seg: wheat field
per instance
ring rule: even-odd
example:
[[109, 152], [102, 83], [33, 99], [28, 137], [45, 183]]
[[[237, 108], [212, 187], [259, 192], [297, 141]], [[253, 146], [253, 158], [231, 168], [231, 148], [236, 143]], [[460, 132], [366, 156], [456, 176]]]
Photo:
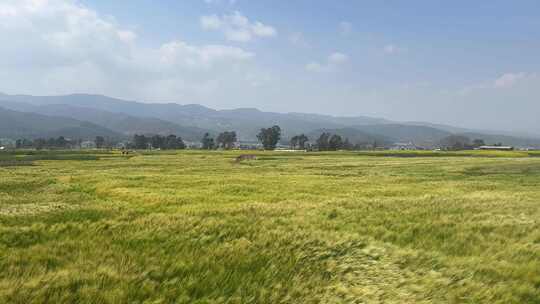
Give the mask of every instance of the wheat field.
[[431, 152], [309, 153], [257, 152], [257, 159], [237, 163], [232, 160], [243, 152], [193, 151], [136, 153], [126, 157], [117, 152], [22, 152], [0, 155], [0, 303], [540, 303], [540, 156], [524, 152]]

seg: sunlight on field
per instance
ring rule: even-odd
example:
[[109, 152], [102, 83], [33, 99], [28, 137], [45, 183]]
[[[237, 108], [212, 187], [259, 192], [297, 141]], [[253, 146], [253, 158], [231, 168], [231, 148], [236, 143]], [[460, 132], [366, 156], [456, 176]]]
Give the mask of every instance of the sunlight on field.
[[[540, 158], [526, 152], [410, 153], [258, 153], [258, 159], [233, 163], [240, 152], [143, 153], [124, 157], [118, 154], [73, 154], [0, 155], [0, 303], [536, 303], [540, 301]], [[13, 165], [13, 160], [26, 161], [24, 166]]]

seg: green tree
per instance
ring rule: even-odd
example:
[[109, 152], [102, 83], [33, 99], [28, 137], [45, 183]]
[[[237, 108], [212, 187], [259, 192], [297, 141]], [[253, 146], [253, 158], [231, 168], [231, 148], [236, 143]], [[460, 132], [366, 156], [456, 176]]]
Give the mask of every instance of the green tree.
[[294, 149], [299, 149], [301, 150], [305, 149], [306, 144], [309, 140], [309, 138], [304, 134], [300, 134], [302, 135], [297, 135], [291, 138], [290, 143], [291, 148]]
[[275, 125], [273, 127], [269, 128], [262, 128], [257, 136], [258, 139], [262, 144], [265, 150], [273, 150], [276, 148], [277, 144], [281, 138], [281, 129], [279, 126]]
[[298, 137], [300, 136], [293, 136], [290, 140], [289, 145], [290, 143], [290, 148], [295, 150], [298, 145]]
[[323, 132], [319, 137], [316, 142], [317, 146], [319, 151], [325, 151], [329, 150], [329, 141], [331, 134], [329, 133]]
[[155, 135], [151, 137], [150, 141], [152, 148], [157, 149], [165, 149], [166, 145], [166, 139], [163, 137], [159, 135]]
[[202, 149], [209, 150], [214, 149], [215, 144], [214, 142], [214, 138], [211, 137], [209, 133], [205, 133], [201, 141], [202, 147]]
[[473, 142], [473, 144], [472, 144], [474, 147], [478, 147], [485, 146], [485, 143], [483, 139], [474, 139]]
[[336, 134], [335, 134], [333, 135], [332, 135], [328, 142], [329, 148], [329, 150], [334, 151], [341, 149], [343, 145], [343, 141], [342, 137]]
[[133, 140], [133, 144], [135, 149], [147, 149], [148, 147], [148, 139], [147, 137], [143, 135], [139, 135], [135, 134]]
[[179, 149], [181, 150], [186, 149], [186, 146], [182, 138], [180, 137], [176, 137], [174, 148], [175, 149]]
[[42, 138], [39, 138], [34, 140], [33, 145], [37, 150], [40, 150], [47, 147], [48, 142], [47, 140]]
[[221, 147], [224, 149], [228, 150], [233, 148], [234, 147], [234, 143], [237, 141], [237, 137], [236, 132], [232, 131], [227, 131], [220, 133], [216, 140], [219, 147]]
[[470, 148], [470, 140], [468, 137], [459, 135], [451, 135], [442, 139], [440, 143], [442, 149], [449, 150], [455, 150], [453, 151], [468, 149], [466, 148]]
[[57, 138], [55, 142], [55, 146], [59, 148], [66, 148], [69, 142], [62, 136], [61, 136]]
[[354, 150], [354, 145], [351, 143], [350, 142], [348, 138], [345, 138], [344, 143], [343, 141], [342, 149], [347, 150]]
[[96, 148], [100, 149], [104, 147], [105, 143], [105, 138], [101, 136], [97, 136], [95, 139], [95, 142]]

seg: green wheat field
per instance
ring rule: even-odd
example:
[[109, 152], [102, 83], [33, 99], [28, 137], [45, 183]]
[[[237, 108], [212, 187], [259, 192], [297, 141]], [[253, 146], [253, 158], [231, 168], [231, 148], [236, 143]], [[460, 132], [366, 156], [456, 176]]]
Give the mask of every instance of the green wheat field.
[[19, 151], [0, 154], [0, 303], [451, 303], [540, 303], [540, 155], [526, 152], [360, 152], [309, 153], [257, 152], [257, 159], [235, 163], [234, 159], [243, 152], [196, 151], [139, 153], [123, 156], [118, 152], [81, 151], [47, 152]]

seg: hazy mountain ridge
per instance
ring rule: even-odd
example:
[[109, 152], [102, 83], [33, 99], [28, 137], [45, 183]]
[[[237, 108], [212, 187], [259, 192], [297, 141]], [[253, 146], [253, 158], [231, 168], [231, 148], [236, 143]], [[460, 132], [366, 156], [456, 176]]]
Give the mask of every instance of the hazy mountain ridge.
[[79, 139], [92, 139], [99, 135], [115, 139], [120, 139], [124, 137], [120, 134], [104, 127], [88, 122], [79, 121], [74, 119], [56, 116], [50, 116], [33, 113], [15, 111], [2, 108], [0, 108], [0, 136], [16, 139], [21, 138], [56, 137], [63, 136], [67, 138]]
[[128, 115], [121, 113], [116, 113], [85, 107], [62, 104], [34, 105], [25, 103], [9, 102], [0, 101], [0, 105], [13, 110], [33, 113], [50, 116], [58, 116], [70, 118], [83, 121], [91, 122], [127, 136], [131, 136], [134, 134], [158, 134], [162, 135], [177, 134], [181, 134], [184, 139], [191, 141], [197, 141], [202, 137], [205, 132], [212, 132], [212, 131], [189, 126], [181, 126], [171, 122], [149, 117], [137, 117]]
[[194, 104], [181, 105], [174, 103], [145, 103], [119, 99], [98, 95], [76, 94], [61, 96], [0, 95], [0, 107], [43, 115], [67, 117], [81, 122], [85, 121], [105, 128], [122, 135], [129, 136], [136, 133], [151, 134], [175, 134], [191, 141], [198, 141], [206, 131], [215, 134], [221, 131], [230, 130], [236, 131], [241, 141], [255, 141], [259, 129], [276, 124], [281, 126], [284, 139], [300, 133], [310, 134], [312, 142], [317, 132], [332, 131], [353, 141], [368, 141], [377, 140], [385, 143], [403, 141], [429, 146], [437, 143], [441, 138], [454, 134], [463, 134], [473, 138], [482, 138], [488, 143], [500, 142], [511, 145], [540, 147], [540, 139], [486, 133], [468, 129], [439, 124], [416, 122], [396, 122], [384, 119], [361, 116], [353, 117], [341, 117], [317, 114], [264, 112], [253, 108], [245, 108], [226, 110], [217, 110]]
[[415, 125], [408, 125], [393, 123], [391, 124], [365, 125], [363, 126], [354, 126], [354, 128], [370, 134], [376, 134], [390, 139], [395, 142], [399, 141], [406, 142], [411, 142], [423, 146], [430, 146], [435, 144], [440, 141], [440, 139], [453, 134], [450, 132], [431, 127]]

